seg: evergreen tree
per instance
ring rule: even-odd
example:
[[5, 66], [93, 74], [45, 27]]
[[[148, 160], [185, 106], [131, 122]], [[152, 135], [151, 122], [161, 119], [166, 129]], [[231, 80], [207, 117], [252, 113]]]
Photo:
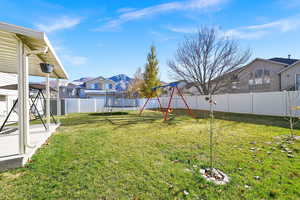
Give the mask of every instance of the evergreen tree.
[[160, 85], [160, 81], [158, 77], [159, 70], [158, 65], [159, 64], [156, 55], [156, 50], [155, 46], [152, 45], [150, 49], [150, 52], [147, 57], [147, 64], [145, 65], [144, 78], [144, 82], [142, 86], [141, 91], [142, 96], [147, 97], [153, 97], [157, 96], [155, 95], [160, 93], [160, 91], [158, 89], [156, 92], [152, 90], [152, 88]]

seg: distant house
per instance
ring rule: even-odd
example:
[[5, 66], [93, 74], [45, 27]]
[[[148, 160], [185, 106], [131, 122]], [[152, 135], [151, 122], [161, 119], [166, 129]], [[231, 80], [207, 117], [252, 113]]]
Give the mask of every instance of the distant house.
[[114, 92], [115, 92], [115, 82], [109, 79], [103, 78], [105, 77], [99, 76], [101, 77], [93, 78], [82, 78], [69, 83], [67, 85], [63, 86], [60, 87], [60, 97], [63, 98], [101, 98], [101, 96], [104, 96], [109, 93]]
[[224, 80], [229, 82], [226, 87], [222, 88], [218, 93], [237, 93], [260, 92], [267, 92], [289, 90], [300, 90], [300, 59], [293, 59], [289, 58], [275, 58], [267, 59], [257, 58], [252, 61], [248, 64], [243, 67], [236, 70], [230, 73]]
[[[288, 90], [300, 90], [300, 59], [282, 58], [274, 57], [276, 58], [267, 59], [257, 58], [253, 60], [248, 64], [242, 67], [220, 77], [225, 86], [219, 89], [216, 93], [220, 94], [225, 93], [238, 93], [261, 92], [268, 92]], [[199, 93], [194, 83], [185, 83], [184, 87], [182, 87], [182, 92], [187, 95], [198, 95]]]
[[84, 83], [78, 84], [77, 84], [73, 82], [71, 82], [64, 86], [60, 86], [60, 92], [59, 90], [60, 98], [77, 98], [81, 97], [79, 95], [80, 90], [83, 86], [81, 85]]
[[100, 98], [104, 96], [108, 93], [115, 92], [116, 83], [114, 81], [105, 78], [101, 76], [87, 81], [84, 83], [84, 87], [80, 89], [79, 96], [85, 98]]
[[[0, 123], [4, 120], [10, 109], [13, 105], [15, 99], [16, 101], [18, 95], [16, 90], [10, 90], [0, 89]], [[12, 84], [16, 84], [18, 83], [18, 79], [16, 74], [12, 74], [2, 73], [0, 71], [0, 86], [10, 85]], [[17, 117], [14, 113], [13, 115], [10, 119], [11, 121], [13, 117], [16, 121]]]
[[[193, 83], [187, 83], [186, 81], [182, 80], [179, 81], [171, 82], [168, 84], [174, 83], [177, 83], [177, 86], [180, 91], [183, 95], [198, 95], [200, 94], [195, 86], [195, 84]], [[161, 95], [164, 96], [170, 96], [172, 92], [172, 88], [168, 87], [164, 88], [162, 88]], [[178, 90], [174, 90], [174, 91], [173, 95], [177, 96], [179, 95], [177, 91]], [[165, 83], [161, 85], [166, 85], [167, 83]]]

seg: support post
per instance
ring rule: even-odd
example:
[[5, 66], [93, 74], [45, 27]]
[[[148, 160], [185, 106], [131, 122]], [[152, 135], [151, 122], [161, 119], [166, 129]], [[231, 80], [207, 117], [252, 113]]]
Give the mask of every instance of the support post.
[[157, 94], [157, 98], [159, 105], [160, 111], [163, 113], [164, 112], [161, 104], [159, 96]]
[[183, 96], [181, 92], [178, 88], [176, 85], [176, 87], [177, 91], [181, 97], [184, 103], [188, 110], [189, 114], [193, 117], [194, 117], [191, 110]]
[[18, 104], [18, 110], [19, 116], [18, 120], [19, 132], [19, 146], [20, 154], [22, 154], [26, 153], [26, 145], [29, 133], [29, 83], [28, 76], [29, 72], [28, 67], [28, 57], [26, 54], [24, 46], [22, 42], [23, 41], [18, 40], [17, 46], [18, 46], [17, 52], [18, 64], [18, 99], [19, 97]]
[[145, 103], [140, 111], [139, 115], [141, 116], [141, 115], [147, 104], [150, 99], [150, 97], [148, 98], [147, 99]]
[[50, 85], [49, 74], [47, 74], [46, 79], [46, 123], [47, 131], [50, 131], [50, 122], [51, 124], [50, 117]]
[[56, 97], [57, 109], [58, 123], [60, 123], [60, 118], [59, 118], [61, 115], [61, 106], [60, 91], [60, 80], [58, 77], [56, 81], [57, 82], [56, 87], [57, 85], [57, 95]]

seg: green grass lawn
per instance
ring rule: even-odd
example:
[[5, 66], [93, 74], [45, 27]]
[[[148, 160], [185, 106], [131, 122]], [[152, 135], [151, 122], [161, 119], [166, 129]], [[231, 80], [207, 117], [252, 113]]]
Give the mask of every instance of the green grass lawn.
[[[217, 113], [215, 123], [215, 167], [220, 169], [231, 177], [230, 184], [223, 186], [217, 186], [207, 182], [199, 175], [199, 169], [209, 165], [208, 130], [208, 121], [206, 113], [198, 112], [199, 119], [193, 119], [184, 115], [178, 115], [168, 122], [163, 122], [161, 113], [148, 111], [140, 118], [133, 112], [129, 113], [103, 114], [73, 114], [62, 118], [62, 126], [36, 154], [26, 168], [18, 169], [0, 173], [0, 199], [105, 199], [227, 199], [300, 199], [300, 141], [292, 142], [287, 142], [282, 135], [289, 135], [288, 122], [280, 117], [270, 117]], [[293, 158], [289, 158], [287, 151], [292, 151]], [[300, 135], [298, 129], [295, 134]], [[177, 114], [183, 113], [179, 110]]]

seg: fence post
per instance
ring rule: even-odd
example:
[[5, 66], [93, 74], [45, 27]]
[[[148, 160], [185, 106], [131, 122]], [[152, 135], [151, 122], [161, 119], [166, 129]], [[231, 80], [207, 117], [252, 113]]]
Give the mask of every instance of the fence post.
[[65, 98], [64, 101], [64, 113], [65, 115], [68, 114], [67, 103], [67, 98]]
[[250, 93], [251, 105], [251, 114], [254, 114], [254, 95], [251, 91]]
[[96, 101], [97, 99], [95, 97], [94, 102], [94, 112], [97, 112], [97, 102]]
[[78, 109], [78, 113], [80, 113], [81, 108], [79, 107], [81, 106], [80, 103], [81, 103], [80, 98], [78, 98], [77, 105]]
[[227, 112], [230, 112], [230, 106], [229, 95], [230, 94], [226, 93], [227, 107]]
[[284, 93], [283, 93], [285, 101], [284, 100], [285, 104], [285, 116], [288, 116], [288, 107], [290, 106], [288, 100], [287, 96], [287, 92], [288, 91], [284, 90]]

